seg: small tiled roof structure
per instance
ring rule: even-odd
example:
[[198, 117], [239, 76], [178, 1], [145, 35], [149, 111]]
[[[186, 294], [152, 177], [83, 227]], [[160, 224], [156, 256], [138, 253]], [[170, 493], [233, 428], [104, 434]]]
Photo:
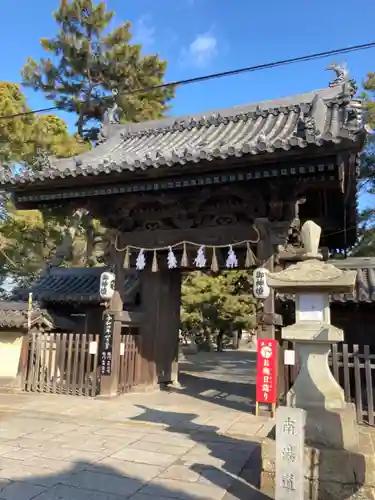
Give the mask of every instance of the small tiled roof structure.
[[293, 150], [297, 151], [307, 147], [314, 148], [325, 145], [333, 148], [352, 148], [360, 150], [364, 142], [365, 135], [361, 118], [361, 102], [353, 97], [352, 88], [348, 79], [334, 81], [330, 87], [290, 97], [248, 104], [206, 113], [124, 125], [113, 123], [106, 126], [104, 143], [74, 158], [50, 159], [49, 166], [40, 171], [23, 171], [15, 175], [6, 169], [0, 174], [0, 185], [18, 189], [30, 184], [38, 185], [47, 184], [68, 186], [72, 179], [87, 176], [107, 177], [112, 173], [116, 175], [126, 172], [141, 172], [153, 168], [165, 168], [177, 165], [193, 165], [201, 162], [243, 157], [250, 159], [256, 155], [259, 163], [264, 155], [276, 155]]
[[[90, 268], [52, 268], [44, 275], [28, 290], [18, 290], [13, 294], [16, 299], [27, 300], [28, 295], [31, 291], [34, 299], [43, 304], [66, 303], [73, 303], [91, 305], [97, 305], [101, 302], [99, 294], [99, 289], [100, 275], [107, 269], [103, 267], [94, 267]], [[139, 290], [139, 274], [134, 270], [126, 270], [125, 274], [123, 299], [125, 304], [133, 302]]]
[[[17, 301], [4, 302], [0, 302], [0, 330], [15, 330], [28, 330], [28, 311], [29, 307], [27, 302]], [[30, 317], [30, 327], [42, 328], [48, 331], [54, 330], [75, 331], [76, 327], [75, 322], [64, 317], [60, 317], [50, 313], [45, 309], [34, 303], [33, 306]]]
[[[328, 262], [343, 270], [356, 270], [357, 272], [356, 282], [354, 290], [354, 293], [336, 294], [331, 295], [330, 298], [331, 303], [341, 304], [348, 303], [359, 304], [375, 302], [375, 258], [371, 257], [349, 257], [345, 259], [331, 259]], [[284, 301], [294, 300], [294, 297], [290, 295], [281, 295], [277, 295], [281, 301], [286, 302]]]
[[339, 268], [345, 270], [357, 270], [357, 275], [355, 288], [353, 294], [336, 294], [332, 295], [331, 300], [333, 302], [340, 303], [345, 303], [349, 302], [356, 303], [370, 303], [375, 302], [375, 258], [350, 257], [343, 260], [331, 260], [330, 262]]

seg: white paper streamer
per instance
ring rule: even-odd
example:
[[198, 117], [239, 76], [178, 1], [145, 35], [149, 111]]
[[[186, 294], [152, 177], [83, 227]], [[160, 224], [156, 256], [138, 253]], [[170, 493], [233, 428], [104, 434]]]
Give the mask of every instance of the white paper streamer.
[[169, 269], [173, 269], [177, 268], [178, 265], [177, 260], [173, 251], [172, 247], [169, 247], [169, 249], [167, 259], [167, 264]]
[[146, 265], [146, 261], [144, 253], [144, 249], [141, 249], [138, 254], [136, 261], [136, 269], [139, 270], [144, 270]]
[[233, 249], [232, 245], [230, 245], [228, 255], [226, 261], [226, 267], [229, 268], [233, 268], [238, 267], [238, 260], [236, 255]]
[[196, 258], [194, 260], [196, 267], [200, 268], [204, 268], [206, 265], [206, 259], [204, 251], [204, 246], [200, 246], [198, 250]]

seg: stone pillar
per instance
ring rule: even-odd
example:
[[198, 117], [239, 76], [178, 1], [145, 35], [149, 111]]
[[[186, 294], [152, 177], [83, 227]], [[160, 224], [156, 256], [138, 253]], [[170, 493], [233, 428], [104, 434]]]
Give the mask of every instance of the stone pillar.
[[294, 342], [300, 363], [300, 372], [293, 386], [287, 395], [288, 405], [307, 410], [306, 439], [309, 444], [318, 444], [336, 448], [355, 449], [358, 445], [358, 433], [356, 426], [355, 410], [352, 405], [346, 404], [343, 391], [334, 378], [328, 364], [328, 357], [331, 344], [343, 341], [343, 331], [330, 324], [329, 293], [351, 293], [354, 287], [356, 276], [356, 271], [343, 271], [330, 264], [322, 262], [322, 257], [318, 252], [321, 228], [309, 220], [302, 228], [301, 233], [303, 244], [302, 261], [278, 273], [270, 273], [267, 277], [268, 285], [281, 293], [288, 293], [296, 296], [296, 323], [282, 329], [282, 338]]

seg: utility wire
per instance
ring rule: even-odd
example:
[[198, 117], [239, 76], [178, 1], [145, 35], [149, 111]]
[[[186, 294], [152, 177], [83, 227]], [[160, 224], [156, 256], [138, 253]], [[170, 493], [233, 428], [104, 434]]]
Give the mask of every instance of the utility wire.
[[[158, 85], [121, 92], [120, 95], [130, 95], [148, 92], [160, 89], [197, 83], [219, 78], [237, 75], [239, 74], [264, 70], [301, 62], [310, 61], [327, 57], [375, 48], [375, 41], [364, 44], [361, 44], [307, 55], [246, 67], [233, 70], [205, 75], [177, 81], [169, 82]], [[33, 114], [55, 110], [64, 110], [59, 106], [44, 108], [8, 115], [0, 116], [0, 119], [10, 119]], [[104, 97], [96, 100], [100, 102], [105, 100], [112, 99], [112, 97]]]

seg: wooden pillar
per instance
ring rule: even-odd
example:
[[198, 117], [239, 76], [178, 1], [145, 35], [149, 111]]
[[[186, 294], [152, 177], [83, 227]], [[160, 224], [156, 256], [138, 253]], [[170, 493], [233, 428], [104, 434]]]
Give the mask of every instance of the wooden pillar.
[[[260, 239], [257, 249], [257, 256], [262, 265], [273, 273], [275, 270], [275, 256], [276, 244], [281, 244], [287, 236], [287, 231], [290, 224], [286, 221], [281, 223], [273, 224], [267, 219], [256, 219], [256, 226], [260, 233]], [[285, 388], [284, 365], [284, 352], [283, 352], [281, 335], [282, 317], [276, 314], [275, 305], [275, 293], [272, 289], [269, 297], [263, 302], [263, 320], [259, 334], [259, 339], [273, 339], [277, 340], [279, 345], [278, 368], [278, 394], [279, 398], [284, 394]], [[277, 328], [274, 327], [277, 323]]]
[[[109, 307], [103, 312], [103, 319], [106, 314], [113, 315], [112, 343], [112, 360], [111, 375], [105, 375], [101, 374], [100, 381], [100, 396], [105, 397], [113, 397], [117, 395], [118, 391], [120, 364], [120, 350], [122, 323], [121, 315], [123, 307], [122, 292], [123, 294], [124, 276], [121, 255], [116, 253], [114, 257], [115, 261], [115, 271], [116, 277], [115, 288], [115, 292], [109, 303]], [[100, 345], [103, 346], [102, 338], [101, 340]], [[100, 371], [102, 369], [100, 365], [99, 367]]]
[[[255, 222], [257, 228], [260, 234], [260, 240], [257, 245], [257, 257], [262, 267], [269, 269], [272, 273], [274, 266], [274, 251], [272, 243], [272, 225], [268, 218], [258, 218]], [[274, 292], [272, 289], [269, 296], [263, 303], [263, 317], [264, 319], [261, 325], [261, 328], [258, 334], [258, 338], [263, 339], [275, 339], [275, 328], [271, 319], [275, 313], [275, 303]], [[268, 321], [264, 321], [267, 317]]]
[[149, 270], [142, 271], [141, 275], [142, 291], [142, 308], [145, 319], [141, 327], [143, 359], [142, 366], [143, 373], [141, 377], [145, 385], [155, 385], [159, 383], [176, 383], [178, 379], [178, 342], [180, 318], [180, 302], [181, 274], [180, 270], [159, 269], [156, 273]]
[[159, 383], [167, 383], [178, 384], [178, 363], [179, 341], [180, 313], [181, 291], [181, 271], [177, 269], [175, 270], [169, 270], [161, 271], [161, 293], [160, 310], [158, 330], [157, 361], [157, 374]]

